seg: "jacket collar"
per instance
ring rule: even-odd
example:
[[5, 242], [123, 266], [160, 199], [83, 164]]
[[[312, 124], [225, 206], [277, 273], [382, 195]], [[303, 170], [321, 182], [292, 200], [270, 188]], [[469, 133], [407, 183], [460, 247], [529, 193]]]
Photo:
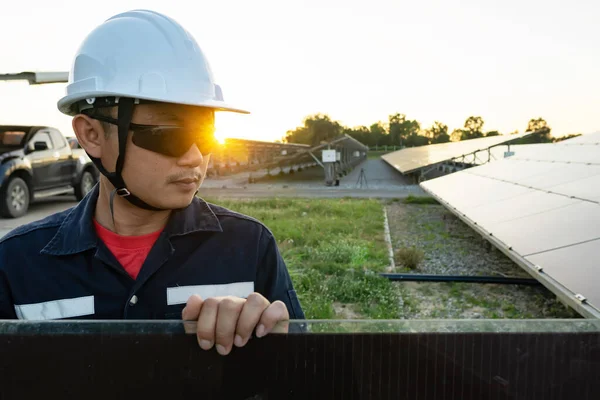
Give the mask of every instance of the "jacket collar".
[[[57, 232], [42, 250], [41, 254], [60, 255], [66, 255], [80, 253], [97, 247], [99, 238], [96, 233], [93, 221], [95, 209], [99, 194], [99, 185], [97, 184], [79, 204], [68, 211]], [[164, 231], [168, 238], [175, 236], [182, 236], [197, 232], [222, 232], [222, 227], [217, 217], [206, 202], [195, 196], [192, 203], [184, 209], [174, 211], [171, 215]]]

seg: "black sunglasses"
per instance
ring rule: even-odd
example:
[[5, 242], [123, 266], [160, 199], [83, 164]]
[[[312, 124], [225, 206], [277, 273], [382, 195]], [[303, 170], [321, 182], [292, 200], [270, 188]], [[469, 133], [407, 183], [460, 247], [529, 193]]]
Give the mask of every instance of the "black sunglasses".
[[[129, 129], [133, 132], [132, 143], [141, 148], [168, 156], [177, 157], [183, 156], [190, 148], [195, 143], [200, 151], [205, 156], [213, 152], [217, 142], [214, 136], [214, 124], [207, 124], [195, 127], [162, 125], [148, 125], [129, 123]], [[118, 126], [118, 120], [110, 117], [99, 115], [87, 115], [91, 118]]]

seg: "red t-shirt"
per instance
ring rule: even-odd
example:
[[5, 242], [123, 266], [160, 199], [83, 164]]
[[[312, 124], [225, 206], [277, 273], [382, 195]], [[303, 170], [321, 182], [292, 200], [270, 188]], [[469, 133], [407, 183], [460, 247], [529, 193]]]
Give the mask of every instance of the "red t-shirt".
[[107, 246], [129, 275], [135, 280], [149, 252], [158, 238], [163, 229], [149, 234], [137, 236], [123, 236], [115, 233], [103, 227], [94, 218], [94, 223], [98, 236]]

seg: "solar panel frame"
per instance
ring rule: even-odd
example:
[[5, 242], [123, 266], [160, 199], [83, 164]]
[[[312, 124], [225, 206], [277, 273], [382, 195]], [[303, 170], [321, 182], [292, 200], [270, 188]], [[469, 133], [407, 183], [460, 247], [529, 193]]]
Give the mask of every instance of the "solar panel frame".
[[400, 172], [405, 174], [462, 156], [466, 156], [476, 152], [483, 151], [494, 146], [521, 138], [532, 133], [528, 132], [523, 134], [503, 135], [466, 140], [454, 142], [443, 143], [407, 148], [394, 152], [383, 155], [382, 159]]

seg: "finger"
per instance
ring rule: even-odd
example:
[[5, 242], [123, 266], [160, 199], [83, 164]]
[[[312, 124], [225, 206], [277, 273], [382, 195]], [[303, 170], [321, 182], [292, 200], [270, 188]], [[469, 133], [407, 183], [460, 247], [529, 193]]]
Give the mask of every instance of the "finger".
[[207, 350], [211, 349], [213, 347], [215, 339], [215, 329], [220, 299], [216, 298], [209, 298], [204, 301], [201, 309], [197, 324], [196, 332], [199, 345], [202, 349]]
[[222, 355], [227, 355], [231, 350], [233, 344], [237, 323], [241, 312], [244, 306], [245, 299], [234, 297], [226, 297], [221, 300], [219, 304], [215, 332], [215, 339], [217, 351]]
[[269, 301], [261, 295], [257, 293], [252, 293], [247, 298], [237, 323], [236, 336], [233, 343], [238, 347], [244, 347], [251, 336], [263, 313], [270, 305]]
[[[198, 295], [192, 295], [188, 300], [185, 307], [182, 311], [182, 319], [184, 322], [185, 333], [192, 334], [196, 332], [196, 323], [195, 323], [198, 319], [203, 302], [203, 299]], [[194, 321], [194, 323], [187, 323], [184, 321]]]
[[270, 332], [271, 333], [288, 333], [289, 329], [290, 321], [288, 320], [282, 320], [278, 321]]
[[264, 311], [261, 317], [256, 333], [257, 337], [262, 337], [270, 333], [278, 322], [283, 321], [289, 321], [289, 314], [287, 308], [283, 302], [279, 301], [275, 301]]
[[182, 319], [187, 320], [197, 320], [202, 306], [203, 300], [199, 295], [195, 294], [188, 298], [186, 305], [182, 311]]

